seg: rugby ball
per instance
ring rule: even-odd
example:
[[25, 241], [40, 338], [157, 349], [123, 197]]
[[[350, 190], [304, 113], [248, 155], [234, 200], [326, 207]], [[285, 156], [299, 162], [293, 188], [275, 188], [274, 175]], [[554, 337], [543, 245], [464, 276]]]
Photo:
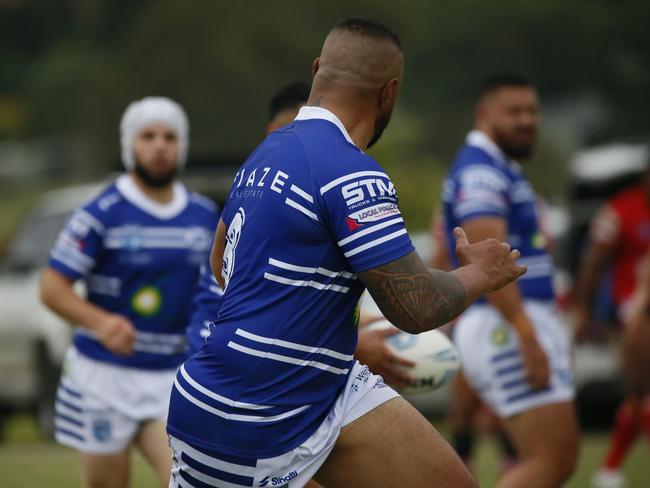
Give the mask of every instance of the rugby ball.
[[[446, 335], [436, 330], [431, 330], [418, 334], [412, 334], [402, 331], [386, 338], [386, 344], [393, 353], [415, 363], [414, 368], [406, 368], [414, 380], [413, 384], [398, 391], [407, 395], [425, 393], [437, 389], [450, 381], [460, 368], [460, 359], [457, 349]], [[364, 330], [374, 330], [394, 327], [388, 320], [382, 319], [368, 325]]]

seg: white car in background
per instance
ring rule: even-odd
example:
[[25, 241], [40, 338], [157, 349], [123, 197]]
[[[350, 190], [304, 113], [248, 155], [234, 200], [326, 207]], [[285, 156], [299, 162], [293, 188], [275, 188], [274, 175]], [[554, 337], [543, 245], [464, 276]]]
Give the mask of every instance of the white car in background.
[[16, 232], [0, 265], [0, 412], [7, 413], [16, 410], [31, 409], [36, 412], [40, 431], [47, 436], [53, 433], [53, 410], [55, 393], [64, 353], [70, 341], [73, 328], [40, 303], [38, 287], [41, 272], [48, 260], [50, 250], [59, 232], [73, 211], [100, 192], [105, 182], [70, 186], [63, 189], [49, 192], [39, 198], [34, 208]]

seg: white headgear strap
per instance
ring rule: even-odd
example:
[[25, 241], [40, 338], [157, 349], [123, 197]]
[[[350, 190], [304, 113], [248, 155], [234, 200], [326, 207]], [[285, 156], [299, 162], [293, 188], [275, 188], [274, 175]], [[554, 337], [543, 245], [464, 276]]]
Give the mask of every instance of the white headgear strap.
[[175, 131], [178, 139], [178, 147], [177, 166], [180, 170], [185, 166], [188, 150], [189, 123], [183, 108], [177, 103], [167, 97], [146, 97], [141, 100], [132, 102], [124, 112], [120, 125], [120, 131], [122, 162], [127, 172], [135, 168], [135, 160], [133, 152], [133, 141], [138, 132], [145, 126], [160, 123], [168, 126]]

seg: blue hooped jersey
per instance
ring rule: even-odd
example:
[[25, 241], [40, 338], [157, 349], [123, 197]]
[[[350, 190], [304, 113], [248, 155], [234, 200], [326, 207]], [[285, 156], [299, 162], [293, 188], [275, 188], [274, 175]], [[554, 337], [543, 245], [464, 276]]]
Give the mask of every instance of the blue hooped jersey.
[[186, 332], [188, 345], [188, 357], [195, 353], [203, 346], [212, 326], [212, 323], [216, 320], [221, 301], [223, 290], [215, 278], [210, 267], [209, 254], [200, 269], [198, 285], [192, 303], [192, 309], [188, 327]]
[[[540, 227], [535, 194], [516, 163], [507, 159], [500, 149], [483, 132], [473, 131], [468, 135], [465, 145], [460, 149], [444, 183], [442, 196], [446, 226], [446, 232], [450, 251], [456, 247], [452, 229], [472, 219], [488, 216], [506, 218], [508, 231], [508, 242], [521, 252], [520, 264], [526, 265], [529, 271], [517, 281], [523, 297], [534, 299], [549, 300], [555, 298], [552, 284], [553, 268], [552, 260], [546, 250], [546, 241]], [[452, 250], [450, 259], [457, 265], [457, 259]]]
[[221, 217], [227, 229], [223, 271], [226, 286], [217, 320], [204, 347], [181, 366], [173, 388], [168, 421], [169, 433], [193, 445], [224, 454], [247, 457], [271, 457], [289, 451], [303, 442], [321, 425], [347, 381], [357, 340], [358, 303], [364, 287], [355, 274], [390, 262], [414, 251], [399, 210], [395, 187], [379, 165], [355, 146], [341, 123], [333, 113], [318, 107], [303, 107], [294, 123], [269, 135], [238, 171]]
[[190, 306], [198, 278], [199, 268], [209, 252], [218, 216], [215, 204], [210, 200], [198, 194], [188, 192], [181, 183], [174, 184], [174, 198], [169, 204], [161, 205], [146, 197], [139, 189], [129, 175], [122, 175], [96, 198], [75, 212], [59, 235], [51, 253], [49, 266], [73, 280], [82, 279], [86, 288], [88, 301], [112, 313], [120, 314], [131, 320], [137, 330], [133, 356], [115, 356], [101, 344], [92, 332], [78, 328], [74, 336], [74, 344], [81, 353], [98, 360], [124, 366], [148, 369], [174, 369], [186, 356], [185, 329], [188, 323]]

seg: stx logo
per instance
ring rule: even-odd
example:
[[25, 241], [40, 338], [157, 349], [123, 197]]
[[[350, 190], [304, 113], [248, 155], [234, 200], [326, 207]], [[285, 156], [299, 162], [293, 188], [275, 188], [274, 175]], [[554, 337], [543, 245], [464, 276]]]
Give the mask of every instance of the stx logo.
[[346, 203], [349, 206], [362, 201], [366, 198], [370, 197], [385, 196], [396, 197], [396, 191], [393, 184], [390, 180], [385, 180], [377, 178], [368, 178], [350, 183], [342, 187], [341, 190]]

